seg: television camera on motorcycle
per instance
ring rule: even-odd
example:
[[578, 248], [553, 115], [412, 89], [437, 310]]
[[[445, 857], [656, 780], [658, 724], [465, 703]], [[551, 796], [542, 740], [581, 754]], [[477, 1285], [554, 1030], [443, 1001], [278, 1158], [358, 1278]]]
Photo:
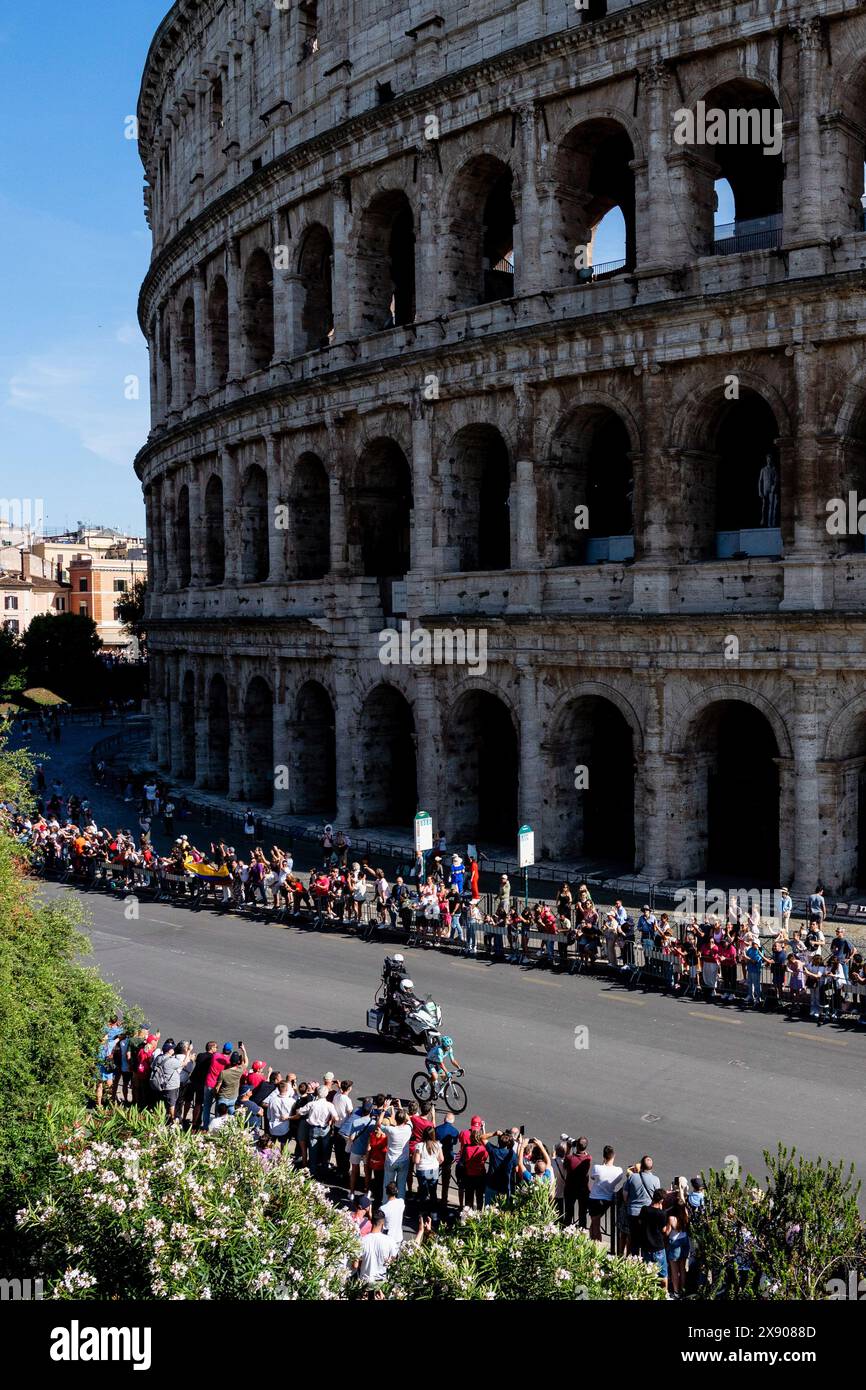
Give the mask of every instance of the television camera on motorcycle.
[[368, 1011], [367, 1022], [383, 1036], [391, 1038], [398, 1042], [419, 1046], [426, 1052], [440, 1038], [441, 1008], [433, 999], [422, 999], [416, 994], [414, 983], [407, 973], [403, 956], [385, 957], [381, 982], [375, 998], [375, 1007]]

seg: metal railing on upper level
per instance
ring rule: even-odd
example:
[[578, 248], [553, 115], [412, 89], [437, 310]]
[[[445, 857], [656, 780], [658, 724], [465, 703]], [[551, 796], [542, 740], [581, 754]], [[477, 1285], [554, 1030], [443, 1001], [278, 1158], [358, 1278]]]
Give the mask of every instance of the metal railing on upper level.
[[782, 213], [777, 213], [766, 217], [720, 225], [715, 228], [713, 241], [709, 249], [710, 254], [721, 255], [758, 250], [779, 248], [782, 241]]

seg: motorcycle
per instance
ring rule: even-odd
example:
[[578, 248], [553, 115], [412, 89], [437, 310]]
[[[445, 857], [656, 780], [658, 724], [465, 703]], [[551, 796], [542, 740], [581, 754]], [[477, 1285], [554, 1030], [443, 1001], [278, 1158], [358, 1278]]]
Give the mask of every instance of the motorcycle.
[[417, 1001], [414, 1007], [404, 1013], [394, 1009], [385, 1009], [384, 1002], [368, 1012], [368, 1026], [374, 1027], [383, 1037], [389, 1037], [398, 1042], [419, 1046], [426, 1052], [441, 1037], [441, 1006], [431, 999]]

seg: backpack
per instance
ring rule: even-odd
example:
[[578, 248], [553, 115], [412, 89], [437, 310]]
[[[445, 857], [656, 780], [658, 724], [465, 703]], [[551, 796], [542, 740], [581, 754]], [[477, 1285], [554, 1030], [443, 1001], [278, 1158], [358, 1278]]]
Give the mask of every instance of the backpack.
[[161, 1056], [152, 1064], [150, 1075], [150, 1083], [153, 1090], [159, 1094], [166, 1094], [169, 1089], [168, 1081], [169, 1079], [166, 1070], [167, 1056]]

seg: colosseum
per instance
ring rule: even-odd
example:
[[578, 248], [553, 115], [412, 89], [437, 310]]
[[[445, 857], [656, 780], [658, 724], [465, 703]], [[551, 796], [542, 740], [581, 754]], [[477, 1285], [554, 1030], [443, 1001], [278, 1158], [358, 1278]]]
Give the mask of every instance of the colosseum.
[[[138, 304], [151, 361], [152, 431], [135, 464], [146, 498], [151, 559], [149, 613], [155, 757], [172, 778], [294, 815], [359, 827], [406, 827], [422, 805], [451, 839], [513, 846], [519, 822], [531, 823], [543, 856], [661, 879], [717, 876], [811, 891], [817, 879], [846, 892], [866, 882], [866, 556], [857, 489], [866, 494], [864, 155], [866, 151], [866, 7], [848, 0], [643, 0], [235, 0], [177, 0], [152, 40], [137, 112], [154, 253]], [[447, 635], [444, 660], [382, 662], [382, 633]], [[484, 637], [485, 661], [459, 661], [463, 636]]]

